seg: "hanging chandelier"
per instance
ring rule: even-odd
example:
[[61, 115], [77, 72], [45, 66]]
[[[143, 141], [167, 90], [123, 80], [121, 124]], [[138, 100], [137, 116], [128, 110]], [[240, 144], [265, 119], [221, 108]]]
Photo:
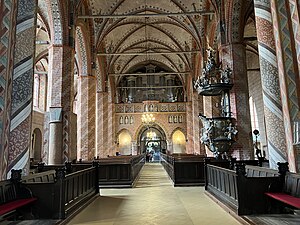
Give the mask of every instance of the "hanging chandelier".
[[144, 112], [142, 115], [142, 119], [141, 117], [142, 123], [145, 125], [149, 125], [147, 126], [152, 125], [153, 125], [155, 121], [155, 118], [153, 114], [149, 112]]
[[156, 138], [156, 133], [154, 131], [150, 130], [149, 133], [148, 131], [146, 135], [148, 139], [153, 140]]

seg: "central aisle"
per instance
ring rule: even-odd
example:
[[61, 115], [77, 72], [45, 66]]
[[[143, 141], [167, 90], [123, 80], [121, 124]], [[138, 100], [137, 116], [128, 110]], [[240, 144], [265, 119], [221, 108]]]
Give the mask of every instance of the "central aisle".
[[148, 224], [155, 225], [218, 225], [232, 225], [240, 223], [231, 216], [204, 194], [204, 187], [173, 187], [171, 182], [167, 174], [161, 165], [157, 163], [147, 163], [143, 168], [139, 179], [135, 188], [127, 189], [100, 189], [101, 196], [94, 201], [67, 224], [120, 225], [144, 225]]

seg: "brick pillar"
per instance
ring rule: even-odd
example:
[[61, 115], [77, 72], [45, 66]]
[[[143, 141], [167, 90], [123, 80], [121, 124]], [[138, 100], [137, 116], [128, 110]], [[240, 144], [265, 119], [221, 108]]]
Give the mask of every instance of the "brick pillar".
[[9, 131], [10, 123], [12, 83], [13, 73], [13, 69], [14, 63], [13, 63], [15, 43], [16, 16], [17, 7], [16, 1], [10, 0], [8, 1], [0, 1], [0, 42], [0, 57], [1, 61], [0, 72], [0, 132], [0, 180], [6, 179], [8, 160]]
[[194, 120], [193, 116], [193, 111], [192, 102], [187, 102], [186, 105], [186, 116], [187, 130], [187, 134], [186, 138], [188, 141], [186, 145], [186, 153], [192, 154], [193, 152], [194, 154], [194, 139], [193, 124]]
[[97, 133], [97, 145], [96, 143], [97, 149], [97, 155], [101, 157], [106, 157], [107, 155], [111, 155], [110, 150], [109, 152], [108, 137], [108, 120], [112, 115], [108, 115], [108, 93], [106, 92], [97, 92], [96, 96], [97, 100], [96, 118], [97, 124], [97, 129], [96, 127]]
[[274, 37], [270, 2], [267, 1], [255, 0], [255, 9], [257, 33], [259, 54], [261, 79], [262, 83], [264, 107], [265, 120], [270, 164], [270, 168], [277, 168], [277, 162], [283, 162], [287, 160], [287, 150], [285, 137], [284, 132], [283, 114], [281, 101], [279, 81], [277, 63], [275, 42]]
[[114, 155], [116, 151], [116, 146], [117, 148], [115, 141], [115, 131], [116, 127], [115, 122], [115, 104], [111, 102], [109, 102], [108, 105], [108, 116], [107, 114], [108, 120], [108, 124], [107, 122], [108, 128], [107, 127], [108, 133], [108, 140], [107, 138], [108, 146], [108, 154], [110, 155]]
[[[36, 0], [19, 0], [17, 3], [16, 26], [15, 35], [15, 46], [14, 50], [13, 69], [12, 92], [8, 93], [7, 97], [11, 99], [10, 131], [9, 138], [7, 174], [10, 176], [10, 169], [22, 169], [23, 174], [27, 174], [29, 169], [29, 152], [31, 137], [31, 120], [32, 108], [33, 70], [35, 46], [35, 34], [36, 24], [35, 22], [37, 2]], [[10, 1], [5, 1], [6, 5]], [[2, 59], [1, 62], [5, 62]], [[6, 41], [2, 39], [1, 41]]]
[[200, 144], [200, 127], [202, 127], [202, 124], [198, 116], [201, 111], [203, 114], [203, 96], [199, 96], [197, 92], [193, 92], [191, 105], [191, 109], [188, 108], [190, 108], [187, 104], [187, 111], [186, 115], [188, 124], [187, 125], [187, 153], [190, 153], [205, 154], [205, 146]]
[[283, 113], [285, 133], [285, 138], [287, 142], [287, 158], [289, 163], [290, 171], [299, 171], [300, 156], [297, 152], [297, 147], [294, 143], [293, 136], [293, 123], [300, 121], [299, 106], [300, 85], [299, 74], [299, 66], [298, 62], [300, 53], [299, 46], [300, 41], [299, 34], [299, 15], [298, 11], [299, 7], [299, 3], [291, 0], [282, 0], [280, 1], [271, 1], [272, 15], [275, 40], [279, 77], [279, 81], [281, 89], [281, 97], [283, 109]]
[[76, 155], [71, 151], [76, 151], [76, 138], [73, 132], [76, 132], [76, 119], [72, 112], [73, 98], [74, 97], [73, 90], [74, 74], [73, 76], [74, 62], [74, 49], [69, 46], [52, 45], [49, 49], [49, 79], [48, 83], [49, 87], [49, 98], [48, 100], [50, 108], [49, 135], [49, 151], [48, 164], [60, 164], [64, 162], [72, 160]]
[[94, 156], [96, 156], [95, 148], [96, 130], [96, 78], [93, 76], [80, 76], [78, 82], [79, 90], [78, 97], [78, 115], [77, 119], [78, 127], [77, 137], [78, 145], [78, 150], [77, 157], [83, 160], [93, 160]]
[[251, 122], [249, 104], [249, 95], [247, 78], [246, 57], [246, 50], [245, 45], [237, 43], [234, 44], [222, 45], [220, 49], [223, 67], [227, 65], [232, 68], [234, 85], [230, 95], [231, 107], [231, 112], [233, 113], [233, 117], [237, 119], [237, 124], [238, 136], [237, 141], [232, 147], [230, 152], [233, 157], [237, 157], [239, 159], [248, 159], [253, 158], [254, 152], [252, 144], [251, 127]]

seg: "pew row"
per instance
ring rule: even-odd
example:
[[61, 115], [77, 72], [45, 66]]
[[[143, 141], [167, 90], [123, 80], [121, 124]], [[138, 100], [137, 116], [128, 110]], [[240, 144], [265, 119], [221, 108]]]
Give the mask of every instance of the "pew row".
[[282, 213], [286, 212], [286, 207], [287, 207], [293, 210], [294, 209], [300, 209], [300, 174], [296, 174], [294, 173], [288, 172], [288, 163], [284, 163], [282, 164], [278, 163], [279, 169], [282, 176], [282, 178], [280, 182], [275, 182], [270, 185], [268, 192], [265, 193], [268, 197], [270, 209], [269, 209], [271, 213]]
[[268, 190], [270, 185], [275, 182], [277, 183], [281, 181], [281, 176], [277, 171], [270, 169], [258, 167], [250, 166], [245, 167], [245, 164], [236, 164], [236, 171], [223, 168], [207, 164], [206, 167], [206, 181], [205, 188], [208, 193], [238, 215], [263, 214], [268, 212], [269, 205], [265, 194]]
[[129, 188], [134, 186], [137, 180], [139, 174], [142, 168], [145, 163], [145, 155], [138, 155], [136, 156], [118, 156], [105, 158], [95, 161], [99, 163], [99, 167], [98, 171], [99, 175], [99, 188]]
[[[133, 187], [138, 177], [139, 173], [145, 162], [145, 155], [141, 155], [133, 156], [129, 155], [127, 156], [109, 156], [111, 157], [97, 159], [92, 162], [90, 161], [83, 161], [75, 163], [68, 162], [63, 165], [46, 165], [43, 163], [39, 163], [33, 171], [36, 171], [34, 173], [22, 178], [23, 182], [53, 182], [55, 177], [55, 170], [60, 169], [65, 169], [66, 173], [69, 174], [82, 170], [86, 168], [91, 167], [92, 163], [96, 163], [98, 166], [98, 179], [100, 188], [124, 188]], [[34, 166], [31, 167], [34, 168]]]
[[31, 209], [33, 205], [37, 202], [37, 198], [32, 196], [32, 194], [30, 190], [20, 182], [21, 178], [21, 170], [12, 170], [13, 177], [9, 180], [0, 181], [0, 222], [11, 218], [18, 219], [26, 219], [31, 216]]
[[216, 159], [212, 157], [207, 157], [203, 155], [183, 154], [175, 154], [169, 155], [165, 154], [161, 154], [161, 163], [171, 179], [175, 187], [176, 186], [205, 186], [204, 166], [206, 162], [207, 163], [224, 168], [234, 168], [234, 165], [241, 162], [252, 165], [266, 165], [268, 161], [266, 160], [261, 161], [255, 160], [248, 160], [238, 161], [234, 158], [230, 160], [222, 160]]
[[38, 164], [32, 165], [30, 167], [30, 174], [34, 174], [38, 173], [45, 172], [52, 170], [55, 170], [59, 168], [65, 168], [67, 174], [79, 171], [91, 167], [92, 162], [66, 162], [63, 164], [47, 165], [43, 162], [39, 162]]
[[33, 209], [33, 213], [36, 218], [43, 219], [64, 219], [72, 214], [78, 210], [84, 205], [92, 200], [99, 195], [98, 174], [98, 166], [96, 163], [94, 166], [86, 169], [69, 174], [66, 173], [64, 168], [56, 170], [55, 176], [54, 180], [44, 181], [39, 181], [32, 179], [27, 179], [25, 176], [22, 180], [26, 181], [25, 185], [30, 189], [33, 195], [38, 198], [34, 208]]
[[174, 186], [203, 186], [205, 182], [204, 177], [204, 160], [205, 156], [197, 155], [189, 155], [185, 154], [175, 155], [171, 155], [161, 154], [161, 163], [168, 174], [172, 181]]

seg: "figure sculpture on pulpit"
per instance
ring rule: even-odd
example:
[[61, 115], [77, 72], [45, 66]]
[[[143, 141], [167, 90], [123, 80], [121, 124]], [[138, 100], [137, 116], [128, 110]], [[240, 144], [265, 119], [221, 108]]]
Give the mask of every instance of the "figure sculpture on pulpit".
[[224, 83], [229, 84], [230, 82], [230, 78], [232, 74], [232, 70], [230, 69], [228, 65], [227, 66], [225, 70], [221, 72], [221, 82]]
[[232, 140], [234, 137], [238, 132], [235, 126], [232, 125], [232, 123], [229, 123], [228, 127], [226, 128], [226, 132], [223, 134], [228, 138], [226, 139]]

